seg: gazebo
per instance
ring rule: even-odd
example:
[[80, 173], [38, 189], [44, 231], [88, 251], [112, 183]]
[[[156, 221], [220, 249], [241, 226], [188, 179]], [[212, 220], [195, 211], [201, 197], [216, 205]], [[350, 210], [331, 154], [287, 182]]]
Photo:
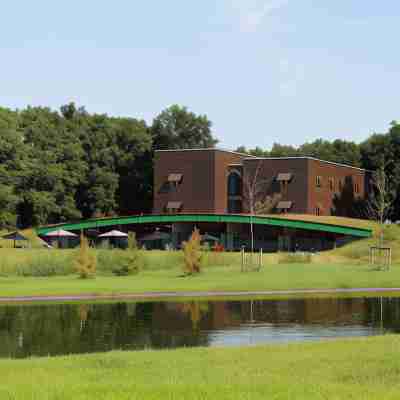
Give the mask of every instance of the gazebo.
[[49, 239], [52, 245], [56, 243], [58, 248], [68, 248], [76, 242], [77, 242], [78, 237], [79, 236], [73, 233], [62, 229], [57, 229], [59, 230], [52, 231], [44, 235], [45, 237]]
[[102, 234], [98, 236], [99, 239], [104, 240], [108, 240], [110, 246], [113, 247], [122, 248], [126, 248], [128, 243], [128, 234], [125, 233], [117, 230], [113, 230]]
[[12, 240], [14, 243], [14, 248], [17, 248], [16, 243], [20, 241], [24, 242], [28, 242], [28, 239], [17, 231], [2, 236], [2, 239], [8, 240]]

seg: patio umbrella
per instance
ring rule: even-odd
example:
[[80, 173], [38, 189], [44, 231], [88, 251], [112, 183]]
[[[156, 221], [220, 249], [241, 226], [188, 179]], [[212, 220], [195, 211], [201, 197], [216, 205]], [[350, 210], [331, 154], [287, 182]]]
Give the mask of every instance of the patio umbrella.
[[52, 239], [57, 239], [57, 242], [59, 248], [61, 245], [61, 239], [66, 238], [75, 238], [79, 236], [73, 233], [62, 229], [60, 229], [53, 231], [46, 233], [48, 234], [43, 235]]
[[64, 229], [60, 229], [47, 233], [43, 236], [50, 237], [75, 237], [79, 236], [71, 232], [63, 230]]
[[28, 241], [28, 239], [17, 231], [16, 232], [10, 233], [3, 236], [2, 235], [2, 239], [11, 240], [15, 241], [14, 242], [14, 249], [16, 246], [16, 242], [19, 241]]
[[108, 232], [107, 232], [98, 236], [100, 238], [127, 238], [128, 236], [129, 235], [125, 233], [117, 230], [113, 230]]

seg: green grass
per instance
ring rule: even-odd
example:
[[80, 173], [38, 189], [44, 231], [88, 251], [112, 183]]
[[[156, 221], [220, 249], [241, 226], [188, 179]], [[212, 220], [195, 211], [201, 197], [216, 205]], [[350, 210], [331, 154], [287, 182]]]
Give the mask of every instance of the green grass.
[[[302, 289], [349, 288], [389, 287], [400, 287], [400, 229], [397, 225], [385, 228], [386, 245], [392, 246], [394, 264], [389, 272], [378, 271], [368, 265], [369, 246], [376, 244], [376, 238], [360, 240], [335, 250], [320, 253], [310, 257], [282, 254], [264, 254], [262, 271], [241, 273], [241, 253], [223, 253], [207, 252], [204, 257], [204, 270], [199, 276], [182, 278], [182, 269], [183, 257], [181, 252], [149, 251], [141, 251], [141, 270], [137, 276], [117, 277], [111, 273], [126, 255], [126, 251], [110, 250], [97, 250], [98, 267], [96, 279], [80, 280], [74, 272], [73, 262], [78, 250], [37, 249], [39, 248], [23, 249], [0, 248], [0, 296], [6, 296], [104, 294], [111, 295], [146, 292], [223, 291], [246, 291]], [[28, 233], [32, 235], [33, 243], [37, 243], [32, 232]]]
[[373, 270], [369, 267], [354, 265], [314, 264], [278, 264], [264, 267], [260, 272], [241, 273], [239, 267], [208, 267], [200, 275], [191, 277], [181, 277], [181, 270], [177, 267], [159, 270], [145, 270], [134, 276], [120, 277], [98, 274], [96, 278], [83, 280], [74, 275], [39, 278], [13, 276], [0, 278], [0, 296], [30, 296], [53, 295], [106, 294], [111, 295], [150, 292], [160, 292], [171, 291], [176, 292], [195, 291], [199, 292], [214, 291], [242, 291], [327, 288], [358, 288], [381, 287], [400, 287], [400, 266], [396, 265], [388, 272]]
[[325, 399], [368, 400], [377, 399], [398, 400], [400, 393], [400, 338], [396, 336], [376, 337], [316, 343], [235, 348], [202, 348], [165, 351], [115, 352], [100, 354], [21, 360], [0, 360], [0, 399], [5, 400], [44, 400], [48, 399], [65, 400], [132, 400], [205, 399], [220, 400], [291, 399], [302, 400]]

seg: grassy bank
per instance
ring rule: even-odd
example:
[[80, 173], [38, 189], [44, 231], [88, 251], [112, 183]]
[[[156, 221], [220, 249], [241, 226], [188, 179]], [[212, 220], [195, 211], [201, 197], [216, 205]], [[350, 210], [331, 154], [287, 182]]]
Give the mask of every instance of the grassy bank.
[[83, 280], [74, 275], [47, 277], [42, 278], [9, 276], [0, 278], [0, 296], [24, 296], [98, 294], [119, 294], [174, 291], [178, 292], [191, 291], [242, 291], [300, 289], [392, 287], [400, 287], [400, 266], [394, 266], [390, 272], [376, 271], [367, 266], [357, 265], [311, 264], [279, 264], [266, 266], [259, 272], [240, 273], [240, 267], [207, 267], [199, 276], [187, 277], [182, 277], [180, 267], [172, 267], [168, 269], [150, 270], [145, 270], [134, 276], [119, 277], [98, 273], [96, 278]]
[[128, 252], [120, 250], [96, 250], [97, 261], [97, 274], [95, 279], [79, 280], [74, 270], [74, 261], [78, 250], [63, 250], [34, 248], [39, 244], [32, 232], [24, 232], [32, 238], [33, 249], [22, 249], [0, 248], [0, 296], [7, 296], [103, 294], [120, 294], [168, 291], [246, 291], [302, 289], [349, 288], [389, 287], [400, 287], [400, 227], [392, 226], [385, 229], [386, 244], [392, 247], [394, 264], [389, 272], [380, 271], [368, 265], [369, 246], [375, 243], [375, 238], [357, 241], [337, 249], [305, 257], [287, 254], [264, 254], [261, 272], [241, 272], [241, 253], [220, 253], [210, 252], [204, 253], [203, 270], [199, 276], [182, 277], [183, 254], [177, 251], [140, 251], [140, 272], [136, 275], [124, 277], [113, 276], [112, 270], [123, 262]]
[[112, 353], [14, 361], [10, 360], [0, 360], [1, 383], [0, 388], [0, 398], [17, 400], [72, 399], [78, 400], [95, 399], [99, 400], [168, 399], [290, 399], [398, 399], [400, 391], [400, 372], [398, 360], [400, 356], [400, 338], [395, 336], [334, 341], [318, 343], [254, 347], [250, 348], [186, 349], [170, 351], [117, 352]]

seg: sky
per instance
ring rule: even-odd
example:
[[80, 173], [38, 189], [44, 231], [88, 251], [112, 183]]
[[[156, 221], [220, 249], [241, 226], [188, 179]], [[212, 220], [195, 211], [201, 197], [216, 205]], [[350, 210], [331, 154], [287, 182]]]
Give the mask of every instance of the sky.
[[219, 147], [234, 149], [240, 146], [270, 148], [274, 142], [296, 146], [320, 138], [331, 140], [338, 138], [360, 142], [374, 132], [386, 132], [392, 120], [400, 119], [400, 54], [398, 50], [400, 2], [395, 0], [204, 0], [198, 1], [168, 0], [59, 1], [53, 0], [15, 0], [2, 3], [0, 18], [0, 106], [14, 109], [29, 106], [48, 106], [55, 109], [71, 101], [91, 112], [145, 119], [149, 123], [161, 111], [173, 104], [184, 105], [197, 114], [205, 114], [213, 123], [213, 133], [220, 141]]

